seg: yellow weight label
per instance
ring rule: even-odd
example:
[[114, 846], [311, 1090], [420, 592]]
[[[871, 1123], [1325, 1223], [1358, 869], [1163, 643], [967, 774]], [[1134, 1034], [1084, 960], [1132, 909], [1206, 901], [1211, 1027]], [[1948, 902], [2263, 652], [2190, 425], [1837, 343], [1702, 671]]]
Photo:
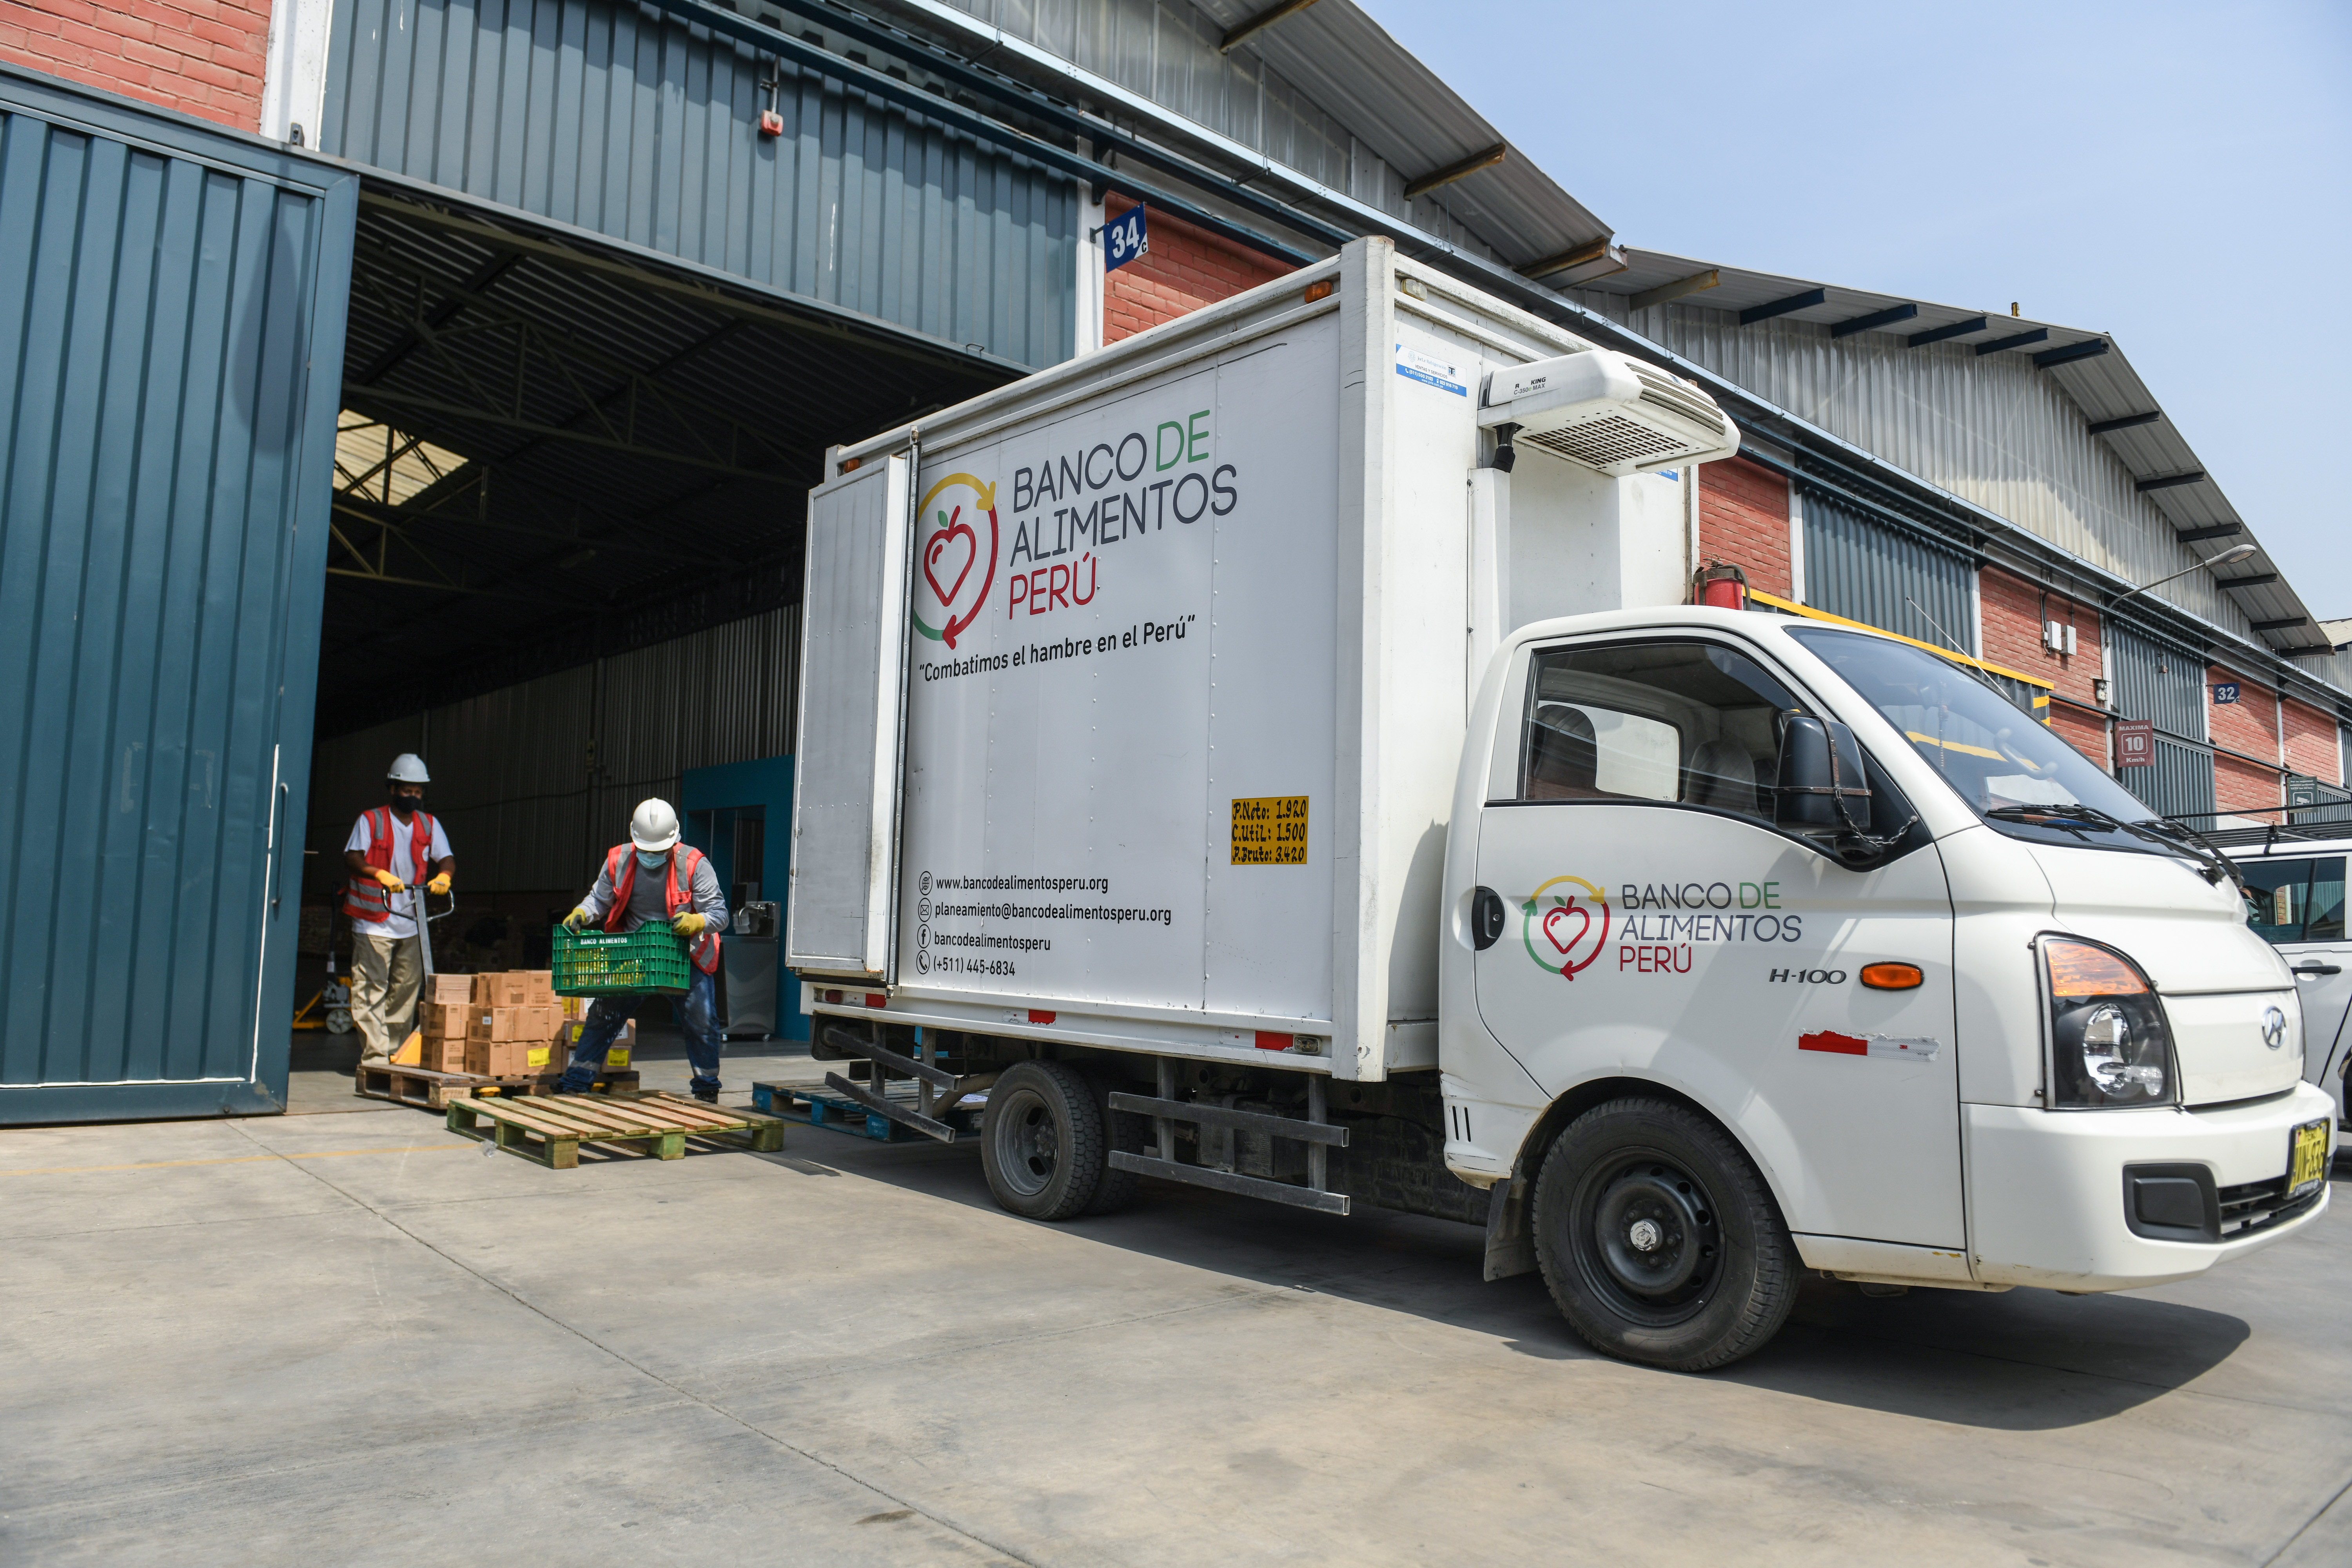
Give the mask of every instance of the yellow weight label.
[[547, 1047], [529, 1048], [526, 1054], [527, 1065], [531, 1068], [541, 1068], [547, 1065], [551, 1052]]
[[608, 1047], [605, 1058], [605, 1065], [608, 1069], [622, 1069], [629, 1067], [630, 1048], [623, 1047]]
[[1293, 865], [1307, 863], [1308, 796], [1238, 798], [1232, 801], [1231, 838], [1231, 865]]

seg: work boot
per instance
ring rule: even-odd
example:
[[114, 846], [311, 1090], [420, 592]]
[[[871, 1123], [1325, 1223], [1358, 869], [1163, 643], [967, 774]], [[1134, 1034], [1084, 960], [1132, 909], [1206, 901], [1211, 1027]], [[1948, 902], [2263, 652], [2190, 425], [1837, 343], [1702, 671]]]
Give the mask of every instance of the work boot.
[[716, 1106], [719, 1102], [719, 1089], [715, 1088], [708, 1089], [694, 1087], [689, 1089], [692, 1096], [697, 1101]]

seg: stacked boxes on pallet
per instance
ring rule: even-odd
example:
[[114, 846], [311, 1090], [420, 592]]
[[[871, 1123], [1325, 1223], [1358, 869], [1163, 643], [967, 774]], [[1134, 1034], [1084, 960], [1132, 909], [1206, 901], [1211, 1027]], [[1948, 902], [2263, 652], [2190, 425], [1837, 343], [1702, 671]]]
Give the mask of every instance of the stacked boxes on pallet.
[[[593, 997], [567, 996], [557, 998], [564, 1018], [561, 1038], [565, 1058], [580, 1038], [585, 1024], [588, 1010], [594, 1001]], [[615, 1071], [629, 1068], [635, 1040], [635, 1020], [625, 1021], [620, 1032], [607, 1048], [604, 1070]]]
[[562, 1022], [550, 971], [512, 971], [473, 975], [464, 1048], [465, 1071], [484, 1077], [514, 1077], [561, 1069], [558, 1042]]
[[422, 1035], [422, 1054], [417, 1065], [431, 1071], [464, 1072], [465, 1046], [468, 1031], [473, 976], [460, 973], [427, 976], [418, 1004], [417, 1026]]

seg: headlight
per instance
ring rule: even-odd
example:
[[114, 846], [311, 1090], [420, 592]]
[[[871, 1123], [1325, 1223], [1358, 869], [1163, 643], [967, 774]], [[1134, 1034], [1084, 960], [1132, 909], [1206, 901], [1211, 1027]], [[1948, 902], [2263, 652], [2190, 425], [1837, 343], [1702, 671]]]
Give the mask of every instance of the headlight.
[[2178, 1102], [2178, 1076], [2164, 1014], [2151, 985], [2133, 963], [2114, 952], [2076, 939], [2045, 938], [2041, 945], [2049, 1004], [2050, 1106], [2069, 1109], [2168, 1105]]

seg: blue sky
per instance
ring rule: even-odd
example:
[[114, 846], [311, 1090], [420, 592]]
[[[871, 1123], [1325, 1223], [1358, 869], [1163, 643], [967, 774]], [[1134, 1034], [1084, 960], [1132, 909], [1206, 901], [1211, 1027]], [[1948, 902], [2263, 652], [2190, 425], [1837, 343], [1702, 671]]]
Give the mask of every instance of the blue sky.
[[2012, 4], [1768, 6], [1688, 0], [1679, 5], [1593, 6], [1522, 0], [1358, 0], [1388, 29], [1630, 244], [1933, 301], [2000, 310], [2111, 333], [2316, 616], [2352, 616], [2352, 587], [2341, 570], [2352, 531], [2352, 474], [2342, 427], [2352, 405], [2352, 292], [2339, 284], [2352, 244], [2352, 4]]

